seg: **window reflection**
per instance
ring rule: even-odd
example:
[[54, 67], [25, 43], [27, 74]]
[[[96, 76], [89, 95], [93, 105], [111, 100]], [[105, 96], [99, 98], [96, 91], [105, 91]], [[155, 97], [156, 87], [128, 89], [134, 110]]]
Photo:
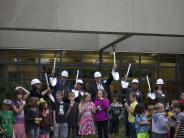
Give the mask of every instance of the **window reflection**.
[[18, 61], [17, 54], [17, 50], [7, 50], [9, 51], [5, 50], [0, 50], [0, 63], [17, 63]]
[[164, 79], [175, 79], [176, 77], [176, 69], [174, 68], [166, 68], [162, 67], [161, 69], [160, 67], [160, 77]]
[[139, 64], [139, 54], [126, 53], [122, 53], [122, 61], [123, 65], [128, 65], [130, 63], [135, 64]]
[[36, 78], [38, 77], [38, 73], [39, 69], [38, 66], [34, 65], [20, 65], [19, 68], [20, 79], [23, 79]]
[[33, 50], [19, 50], [19, 56], [18, 54], [19, 59], [19, 63], [34, 64], [38, 64], [39, 62], [39, 51]]
[[176, 55], [164, 54], [165, 55], [160, 55], [160, 66], [162, 66], [175, 67], [176, 65]]
[[60, 63], [60, 55], [59, 51], [55, 51], [51, 50], [53, 51], [49, 50], [44, 50], [46, 51], [41, 51], [40, 59], [40, 63], [43, 64], [53, 64], [54, 62], [54, 58], [56, 55], [56, 65]]
[[80, 62], [80, 52], [76, 51], [63, 51], [62, 54], [62, 64], [79, 64]]

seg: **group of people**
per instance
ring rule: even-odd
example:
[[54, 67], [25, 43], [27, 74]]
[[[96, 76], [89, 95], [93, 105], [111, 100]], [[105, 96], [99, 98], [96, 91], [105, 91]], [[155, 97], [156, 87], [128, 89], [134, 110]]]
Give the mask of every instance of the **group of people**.
[[[170, 107], [167, 98], [167, 94], [163, 88], [164, 82], [162, 79], [158, 79], [156, 83], [157, 87], [155, 93], [155, 98], [148, 97], [143, 100], [143, 95], [139, 88], [139, 81], [136, 79], [132, 80], [131, 85], [127, 82], [128, 76], [124, 76], [121, 81], [122, 90], [120, 99], [118, 95], [111, 95], [110, 86], [113, 79], [112, 73], [109, 74], [109, 78], [106, 80], [102, 80], [102, 74], [98, 71], [94, 73], [94, 80], [90, 85], [88, 92], [84, 89], [84, 83], [82, 79], [76, 79], [76, 83], [72, 86], [67, 79], [68, 75], [68, 71], [62, 71], [59, 79], [58, 77], [56, 84], [52, 86], [52, 78], [47, 89], [43, 90], [42, 83], [39, 79], [33, 79], [31, 82], [32, 89], [30, 92], [21, 86], [17, 86], [15, 89], [15, 96], [13, 100], [5, 99], [2, 105], [2, 109], [0, 112], [0, 136], [7, 138], [13, 137], [18, 138], [24, 138], [28, 137], [33, 138], [48, 138], [52, 135], [53, 138], [66, 138], [71, 136], [72, 138], [87, 137], [93, 135], [99, 138], [110, 138], [113, 133], [117, 136], [119, 132], [120, 118], [123, 112], [125, 112], [126, 128], [126, 136], [132, 138], [166, 138], [172, 137], [176, 138], [179, 137], [184, 138], [184, 113], [183, 109], [184, 101], [184, 92], [181, 93], [181, 100], [174, 100]], [[50, 95], [53, 96], [54, 100], [49, 100]], [[112, 72], [117, 68], [114, 65]], [[167, 113], [166, 109], [171, 109]], [[23, 114], [25, 109], [25, 115]]]

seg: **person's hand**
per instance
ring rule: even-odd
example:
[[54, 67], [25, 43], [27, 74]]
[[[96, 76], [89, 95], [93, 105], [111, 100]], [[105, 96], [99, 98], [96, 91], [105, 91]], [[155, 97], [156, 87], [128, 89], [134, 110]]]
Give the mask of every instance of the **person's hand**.
[[50, 127], [50, 131], [53, 132], [54, 128], [52, 127]]
[[101, 100], [103, 100], [103, 97], [98, 98]]
[[98, 111], [99, 110], [102, 108], [99, 106], [96, 107]]
[[70, 101], [70, 107], [73, 107], [74, 101]]
[[123, 104], [126, 106], [124, 107], [128, 107], [129, 106], [128, 103]]
[[77, 89], [77, 84], [75, 82], [74, 87], [74, 89]]
[[24, 107], [26, 105], [26, 101], [24, 100], [22, 102]]
[[47, 93], [50, 94], [51, 92], [51, 90], [49, 86], [47, 89]]
[[4, 131], [1, 127], [0, 129], [0, 133], [4, 133]]
[[117, 68], [117, 64], [114, 64], [113, 67], [112, 71], [113, 70], [114, 72]]
[[176, 135], [175, 133], [173, 138], [177, 138], [177, 133]]

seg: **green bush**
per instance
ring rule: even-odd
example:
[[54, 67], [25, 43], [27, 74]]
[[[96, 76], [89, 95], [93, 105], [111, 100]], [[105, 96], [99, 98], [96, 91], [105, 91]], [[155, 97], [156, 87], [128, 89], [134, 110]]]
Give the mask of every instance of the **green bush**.
[[14, 96], [14, 91], [17, 85], [18, 86], [20, 85], [27, 89], [30, 90], [31, 88], [30, 82], [26, 81], [20, 81], [22, 82], [15, 81], [1, 80], [0, 83], [0, 105], [2, 105], [2, 101], [5, 99], [10, 99], [12, 100]]

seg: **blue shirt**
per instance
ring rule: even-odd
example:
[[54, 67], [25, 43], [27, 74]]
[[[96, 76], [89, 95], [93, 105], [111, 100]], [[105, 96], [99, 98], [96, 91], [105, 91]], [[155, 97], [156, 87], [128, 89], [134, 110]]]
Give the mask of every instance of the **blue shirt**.
[[135, 125], [136, 133], [148, 132], [149, 130], [149, 126], [147, 125], [139, 125], [140, 122], [147, 122], [147, 118], [145, 114], [140, 114], [142, 115], [136, 115], [135, 120]]

